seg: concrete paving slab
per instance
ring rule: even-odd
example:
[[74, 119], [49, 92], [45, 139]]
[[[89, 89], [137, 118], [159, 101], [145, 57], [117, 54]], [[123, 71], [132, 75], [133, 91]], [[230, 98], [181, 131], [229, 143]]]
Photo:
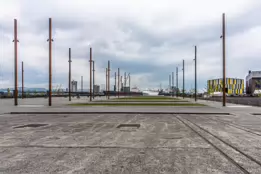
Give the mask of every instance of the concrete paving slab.
[[[241, 97], [237, 96], [239, 97], [226, 97], [226, 101], [227, 103], [240, 104], [245, 105], [256, 106], [260, 107], [261, 105], [261, 98], [259, 97]], [[222, 101], [222, 97], [213, 97], [211, 98], [206, 99], [208, 100], [217, 101], [221, 103]]]
[[113, 113], [117, 114], [118, 113], [128, 113], [137, 114], [141, 113], [158, 114], [165, 113], [174, 114], [194, 114], [192, 113], [199, 114], [222, 114], [226, 115], [230, 114], [229, 112], [225, 112], [219, 109], [213, 108], [204, 107], [200, 107], [196, 106], [197, 107], [189, 106], [191, 107], [169, 106], [162, 106], [158, 107], [152, 106], [147, 106], [143, 107], [137, 106], [121, 106], [117, 107], [109, 106], [87, 106], [85, 107], [71, 107], [49, 108], [15, 108], [10, 111], [11, 110], [4, 112], [6, 113], [19, 114], [95, 114], [99, 113], [100, 114]]
[[[202, 174], [217, 173], [261, 173], [261, 166], [257, 163], [250, 159], [251, 157], [260, 162], [260, 136], [247, 131], [223, 124], [219, 121], [224, 121], [242, 126], [239, 118], [245, 116], [231, 115], [184, 115], [180, 116], [171, 114], [130, 114], [79, 114], [41, 115], [37, 114], [23, 115], [9, 115], [7, 114], [0, 116], [0, 173], [95, 173], [198, 173]], [[179, 117], [186, 119], [208, 130], [212, 133], [217, 136], [217, 139], [210, 134], [200, 130], [193, 131], [190, 127], [180, 121]], [[234, 149], [221, 142], [218, 138], [220, 138], [249, 155], [249, 157], [236, 153]], [[121, 129], [117, 127], [121, 124], [130, 125], [139, 124], [140, 127]], [[37, 127], [30, 127], [16, 128], [19, 126], [24, 126], [28, 124], [40, 124], [48, 124]], [[261, 124], [261, 119], [251, 116], [252, 121]], [[228, 155], [228, 157], [220, 152], [209, 142], [213, 142], [220, 150]]]
[[[216, 131], [224, 136], [229, 134], [227, 130], [228, 129], [221, 131], [217, 131], [217, 129], [214, 129], [210, 126], [215, 133], [212, 132], [207, 129], [200, 123], [200, 125], [194, 122], [194, 123], [190, 120], [179, 117], [179, 119], [201, 137], [206, 140], [210, 144], [225, 157], [244, 172], [247, 173], [260, 173], [261, 171], [261, 165], [260, 160], [255, 157], [257, 156], [255, 156], [249, 152], [250, 148], [246, 146], [243, 146], [248, 150], [243, 151], [238, 148], [239, 144], [235, 145], [236, 144], [231, 144], [227, 138], [226, 140], [220, 135], [216, 135]], [[252, 142], [256, 145], [260, 144], [258, 143], [260, 142]], [[254, 149], [255, 153], [259, 151], [256, 149]], [[234, 137], [235, 135], [235, 131], [233, 135]], [[232, 138], [236, 139], [235, 137]], [[195, 119], [194, 116], [193, 119]]]
[[[251, 106], [244, 107], [247, 105], [234, 104], [230, 103], [226, 103], [226, 106], [224, 107], [222, 106], [222, 102], [211, 101], [203, 100], [197, 100], [196, 104], [197, 103], [199, 103], [204, 104], [213, 108], [221, 109], [222, 111], [227, 112], [238, 114], [243, 114], [260, 113], [261, 115], [261, 107]], [[190, 102], [196, 102], [193, 99], [185, 98]]]
[[179, 148], [171, 149], [109, 149], [96, 148], [92, 149], [84, 148], [83, 149], [65, 148], [58, 149], [54, 148], [29, 148], [25, 149], [21, 148], [5, 148], [0, 151], [1, 155], [0, 160], [5, 159], [0, 170], [7, 174], [28, 173], [57, 173], [61, 174], [66, 173], [75, 173], [79, 174], [94, 173], [112, 173], [116, 174], [125, 173], [150, 174], [166, 173], [169, 174], [175, 173], [179, 174], [188, 173], [194, 174], [215, 173], [235, 173], [239, 174], [242, 173], [239, 169], [232, 165], [222, 158], [218, 156], [219, 154], [212, 149]]

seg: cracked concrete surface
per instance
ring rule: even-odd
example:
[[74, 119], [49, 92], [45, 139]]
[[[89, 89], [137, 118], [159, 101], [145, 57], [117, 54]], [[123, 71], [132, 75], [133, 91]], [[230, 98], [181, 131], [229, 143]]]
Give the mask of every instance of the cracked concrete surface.
[[[261, 116], [249, 114], [252, 112], [261, 113], [261, 109], [256, 107], [239, 108], [231, 107], [222, 108], [220, 103], [214, 102], [198, 101], [198, 103], [206, 104], [211, 107], [83, 107], [73, 107], [63, 106], [69, 102], [64, 100], [51, 107], [44, 106], [47, 99], [21, 100], [22, 107], [11, 106], [12, 100], [0, 101], [1, 106], [0, 111], [0, 173], [14, 174], [19, 173], [78, 173], [102, 173], [107, 174], [130, 173], [151, 174], [168, 173], [189, 174], [232, 173], [246, 173], [261, 174]], [[36, 112], [61, 111], [75, 111], [98, 112], [94, 114], [3, 114], [11, 111], [32, 111]], [[153, 112], [200, 112], [204, 113], [215, 112], [215, 114], [148, 114], [142, 113], [138, 114], [130, 113], [134, 111]], [[38, 127], [22, 127], [28, 124], [48, 124]], [[102, 111], [117, 112], [130, 112], [125, 114], [113, 113], [98, 113]], [[120, 124], [125, 124], [129, 126], [118, 128]], [[234, 114], [230, 115], [218, 114], [224, 112]], [[87, 99], [80, 99], [83, 103]], [[74, 102], [79, 102], [76, 98]]]
[[[235, 127], [232, 127], [220, 121], [226, 121], [237, 125], [251, 131], [251, 129], [243, 124], [237, 116], [233, 115], [184, 115], [180, 116], [171, 114], [152, 115], [146, 114], [121, 114], [67, 115], [63, 114], [59, 115], [6, 115], [0, 116], [0, 173], [94, 173], [180, 173], [195, 173], [199, 174], [220, 173], [245, 173], [238, 166], [234, 164], [195, 132], [176, 118], [186, 119], [208, 130], [215, 135], [227, 142], [238, 148], [258, 161], [261, 161], [260, 136]], [[206, 132], [202, 131], [202, 135], [213, 142], [247, 171], [250, 173], [261, 173], [261, 166], [251, 160], [220, 141]], [[140, 128], [122, 130], [116, 127], [122, 123], [127, 124], [140, 124]], [[48, 124], [49, 125], [33, 128], [29, 127], [21, 128], [13, 128], [15, 127], [32, 123]], [[254, 123], [261, 123], [261, 119], [252, 115], [251, 120]], [[261, 134], [261, 127], [255, 129], [255, 131]]]

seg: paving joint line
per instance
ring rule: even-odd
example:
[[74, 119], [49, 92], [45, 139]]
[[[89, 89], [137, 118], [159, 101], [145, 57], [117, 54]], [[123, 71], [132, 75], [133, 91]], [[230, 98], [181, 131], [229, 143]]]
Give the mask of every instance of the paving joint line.
[[197, 127], [199, 127], [200, 129], [200, 127], [188, 120], [184, 118], [180, 119], [182, 118], [176, 117], [177, 119], [187, 127], [189, 128], [200, 137], [209, 144], [215, 149], [223, 155], [226, 159], [232, 163], [237, 167], [243, 172], [247, 174], [250, 174], [250, 172], [249, 172], [235, 161], [234, 159], [229, 156], [224, 152], [217, 146], [213, 143], [200, 133], [193, 128], [187, 123], [186, 123], [182, 120], [184, 119]]

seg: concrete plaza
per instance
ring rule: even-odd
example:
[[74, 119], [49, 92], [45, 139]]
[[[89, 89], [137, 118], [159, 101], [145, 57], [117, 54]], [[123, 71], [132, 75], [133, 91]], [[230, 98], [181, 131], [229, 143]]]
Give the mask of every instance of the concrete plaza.
[[[58, 101], [51, 107], [46, 106], [48, 99], [30, 99], [22, 101], [20, 106], [13, 106], [11, 101], [0, 101], [1, 106], [0, 125], [0, 173], [110, 173], [138, 173], [142, 174], [149, 173], [190, 173], [194, 174], [227, 173], [261, 173], [261, 115], [255, 115], [251, 113], [261, 113], [261, 108], [229, 104], [224, 109], [220, 103], [209, 101], [197, 101], [209, 106], [201, 107], [138, 107], [126, 106], [114, 107], [110, 106], [78, 107], [66, 106], [69, 102], [64, 99]], [[71, 102], [86, 102], [86, 99], [75, 99]], [[17, 112], [16, 114], [9, 114], [9, 112]], [[23, 114], [18, 112], [27, 112]]]

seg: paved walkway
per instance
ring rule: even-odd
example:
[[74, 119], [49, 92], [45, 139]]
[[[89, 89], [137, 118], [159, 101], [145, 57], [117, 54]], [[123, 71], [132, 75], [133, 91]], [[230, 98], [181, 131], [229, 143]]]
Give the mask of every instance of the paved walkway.
[[[156, 108], [152, 106], [135, 106], [135, 109], [133, 109], [133, 106], [122, 106], [118, 107], [110, 106], [83, 106], [85, 107], [68, 106], [68, 104], [73, 103], [84, 103], [89, 102], [89, 98], [83, 97], [79, 99], [75, 98], [72, 98], [72, 101], [68, 101], [68, 98], [53, 98], [53, 106], [48, 106], [48, 99], [41, 98], [33, 99], [20, 99], [18, 107], [13, 105], [13, 99], [4, 99], [0, 100], [0, 114], [12, 112], [24, 112], [28, 111], [37, 112], [93, 112], [118, 112], [116, 111], [123, 112], [156, 112], [195, 112], [199, 113], [202, 112], [206, 112], [210, 113], [211, 112], [215, 113], [219, 112], [228, 113], [250, 114], [255, 113], [261, 113], [261, 108], [252, 106], [241, 105], [228, 103], [226, 107], [223, 107], [221, 102], [210, 101], [202, 100], [198, 100], [197, 103], [205, 104], [210, 107], [202, 107], [170, 106], [158, 107]], [[98, 97], [93, 101], [102, 100], [108, 100], [104, 97]], [[194, 99], [186, 98], [184, 99], [190, 102], [195, 102]]]
[[[197, 103], [199, 103], [207, 105], [212, 107], [215, 108], [219, 109], [226, 112], [239, 113], [243, 113], [247, 114], [254, 113], [261, 113], [261, 107], [251, 106], [236, 104], [228, 103], [227, 102], [225, 107], [222, 106], [222, 102], [211, 101], [203, 100], [197, 100]], [[195, 101], [194, 99], [186, 98], [186, 100], [187, 100], [194, 103]]]

